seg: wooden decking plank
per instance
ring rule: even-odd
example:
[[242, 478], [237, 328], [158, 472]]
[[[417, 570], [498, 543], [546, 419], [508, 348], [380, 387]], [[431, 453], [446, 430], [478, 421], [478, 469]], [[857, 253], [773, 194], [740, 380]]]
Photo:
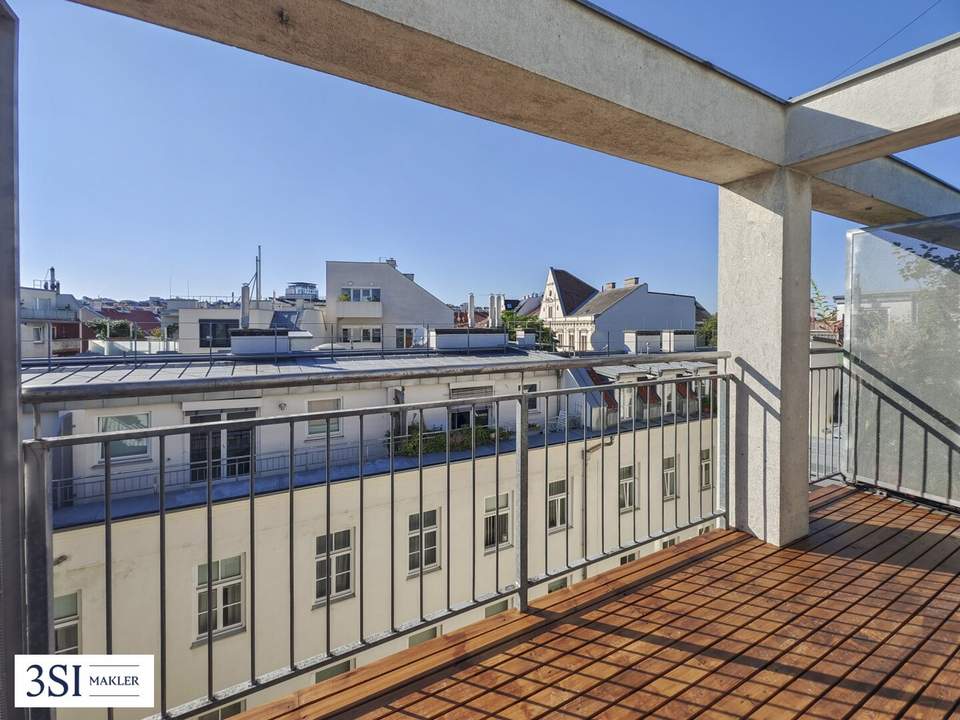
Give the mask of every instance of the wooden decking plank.
[[[631, 691], [631, 686], [620, 687], [613, 681], [604, 682], [609, 674], [615, 674], [619, 668], [602, 660], [587, 666], [589, 658], [598, 659], [603, 655], [593, 653], [580, 664], [580, 670], [573, 671], [557, 684], [561, 685], [563, 690], [568, 691], [575, 688], [578, 692], [566, 709], [577, 714], [582, 714], [588, 706], [598, 700], [606, 700], [607, 704]], [[561, 658], [568, 664], [572, 652], [576, 651], [573, 645], [562, 648], [568, 653]], [[690, 571], [694, 577], [702, 575], [702, 569], [683, 568], [685, 572]], [[609, 644], [610, 648], [607, 652], [612, 652], [624, 643], [615, 642]], [[759, 545], [758, 548], [766, 548], [768, 552], [775, 552], [772, 546]], [[593, 643], [582, 643], [587, 647], [599, 645], [599, 638]], [[527, 714], [532, 713], [532, 704], [525, 704]], [[660, 594], [669, 593], [672, 589], [659, 589]], [[590, 704], [584, 704], [584, 696], [590, 696]], [[713, 556], [709, 561], [714, 563], [718, 556]], [[569, 634], [577, 635], [579, 630], [575, 629]], [[617, 630], [608, 628], [608, 635]], [[725, 558], [720, 559], [725, 562], [729, 560]], [[503, 717], [502, 711], [497, 717]], [[524, 698], [516, 698], [522, 702]], [[570, 685], [571, 680], [576, 686]], [[544, 712], [550, 708], [543, 708]]]

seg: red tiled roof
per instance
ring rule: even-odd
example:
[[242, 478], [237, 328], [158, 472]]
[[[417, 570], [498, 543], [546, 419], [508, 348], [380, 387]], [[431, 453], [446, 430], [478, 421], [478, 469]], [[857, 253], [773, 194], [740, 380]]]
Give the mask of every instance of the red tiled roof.
[[99, 314], [106, 319], [113, 321], [125, 320], [133, 323], [144, 330], [148, 330], [160, 327], [160, 320], [156, 314], [147, 310], [137, 309], [125, 311], [112, 308], [106, 309], [100, 309]]

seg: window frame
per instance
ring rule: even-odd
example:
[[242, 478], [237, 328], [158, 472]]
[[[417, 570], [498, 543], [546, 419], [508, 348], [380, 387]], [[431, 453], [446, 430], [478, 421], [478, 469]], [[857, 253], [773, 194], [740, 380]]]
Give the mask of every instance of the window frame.
[[[628, 512], [636, 509], [636, 473], [633, 464], [626, 466], [619, 467], [618, 478], [618, 507], [621, 512]], [[624, 503], [624, 487], [629, 488], [629, 503]], [[625, 469], [630, 471], [628, 475], [623, 474]]]
[[701, 491], [709, 490], [713, 488], [712, 475], [712, 453], [710, 448], [700, 450], [699, 477]]
[[[54, 597], [54, 616], [53, 620], [54, 624], [54, 654], [59, 655], [74, 655], [81, 654], [82, 641], [81, 634], [81, 599], [80, 590]], [[72, 627], [76, 627], [76, 640], [75, 644], [65, 648], [57, 648], [57, 632]], [[75, 613], [63, 615], [58, 617], [56, 613], [56, 600], [69, 597], [74, 596]]]
[[[662, 458], [662, 488], [664, 501], [677, 499], [679, 496], [679, 491], [677, 474], [678, 472], [678, 460], [677, 456], [670, 456]], [[672, 484], [672, 493], [668, 491], [668, 473], [670, 476], [670, 481]], [[669, 467], [666, 465], [669, 460], [673, 464]]]
[[32, 333], [32, 342], [35, 344], [42, 344], [44, 341], [44, 327], [41, 325], [31, 325]]
[[[563, 530], [573, 526], [570, 520], [570, 484], [568, 478], [565, 477], [547, 481], [547, 526], [548, 532]], [[552, 492], [551, 485], [563, 482], [563, 492]], [[555, 501], [557, 504], [557, 511], [553, 514], [557, 521], [551, 525], [551, 507]], [[563, 520], [560, 519], [560, 509], [563, 509]]]
[[[441, 513], [439, 507], [435, 508], [424, 509], [422, 514], [418, 512], [408, 513], [407, 518], [407, 540], [406, 553], [407, 561], [406, 565], [408, 578], [417, 576], [422, 573], [428, 573], [441, 568], [440, 555], [441, 551], [440, 534]], [[422, 523], [422, 517], [432, 512], [434, 513], [434, 525], [423, 525], [424, 548], [420, 548], [420, 524], [417, 528], [411, 529], [411, 520], [419, 517]], [[435, 561], [428, 565], [423, 565], [423, 549], [431, 547], [435, 550]], [[420, 556], [418, 567], [411, 567], [412, 557], [415, 553]], [[427, 537], [432, 533], [435, 539], [432, 546], [427, 544]], [[411, 550], [410, 544], [415, 538], [417, 542], [417, 550]]]
[[[111, 463], [122, 462], [140, 462], [149, 461], [152, 457], [152, 438], [143, 438], [139, 440], [116, 440], [110, 442], [111, 450], [110, 455]], [[112, 432], [103, 428], [104, 421], [126, 417], [144, 417], [146, 421], [142, 429], [147, 429], [151, 428], [152, 412], [140, 412], [111, 415], [101, 415], [97, 417], [97, 427], [98, 433]], [[144, 451], [141, 453], [118, 455], [115, 450], [115, 443], [133, 443], [142, 444]], [[103, 464], [106, 460], [103, 442], [97, 442], [99, 463]], [[142, 428], [128, 428], [132, 429], [140, 429]]]
[[[211, 579], [210, 588], [217, 603], [213, 608], [214, 625], [211, 636], [215, 639], [219, 636], [239, 631], [245, 628], [245, 554], [241, 554], [227, 556], [213, 561], [216, 571], [216, 579]], [[211, 615], [207, 613], [210, 607], [208, 597], [208, 610], [201, 609], [201, 597], [207, 593], [207, 582], [205, 578], [201, 581], [201, 570], [208, 564], [204, 562], [195, 567], [195, 623], [197, 643], [205, 642], [208, 636], [206, 628], [201, 631], [201, 618], [205, 616], [209, 623]], [[239, 622], [223, 626], [223, 608], [228, 607], [239, 606]], [[221, 564], [234, 559], [238, 559], [238, 574], [224, 578], [220, 571]], [[235, 585], [239, 587], [239, 600], [228, 604], [221, 602], [222, 591]]]
[[[335, 530], [325, 535], [317, 535], [314, 540], [315, 557], [314, 594], [314, 607], [325, 605], [327, 601], [326, 592], [320, 594], [320, 583], [323, 581], [320, 574], [320, 563], [326, 563], [327, 558], [326, 549], [321, 553], [320, 546], [321, 539], [326, 538], [325, 542], [329, 542], [330, 537], [334, 537], [334, 544], [329, 553], [330, 562], [334, 569], [333, 576], [334, 584], [330, 589], [330, 594], [329, 598], [331, 603], [352, 596], [354, 592], [355, 566], [354, 553], [354, 529], [350, 527], [339, 530]], [[348, 587], [344, 590], [336, 590], [336, 581], [343, 573], [348, 576]], [[347, 570], [343, 572], [337, 570], [337, 558], [344, 556], [349, 557]], [[344, 548], [336, 548], [336, 536], [347, 533], [348, 545]], [[326, 581], [329, 584], [330, 576], [329, 567], [327, 568]]]
[[[540, 397], [527, 397], [527, 406], [528, 412], [540, 412]], [[519, 386], [520, 392], [531, 392], [536, 393], [539, 389], [539, 385], [538, 381], [533, 383], [524, 383]]]
[[[339, 302], [381, 302], [382, 294], [382, 288], [370, 286], [365, 287], [361, 286], [341, 287], [339, 298], [342, 294], [351, 296], [348, 300], [339, 300]], [[366, 293], [367, 297], [363, 297]]]
[[[512, 544], [512, 510], [511, 495], [509, 491], [500, 493], [494, 509], [488, 509], [488, 501], [492, 501], [496, 496], [491, 495], [484, 498], [482, 511], [483, 545], [485, 554], [495, 553], [497, 549], [509, 548]], [[496, 518], [494, 527], [495, 541], [491, 544], [487, 545], [487, 521], [491, 518]], [[506, 528], [506, 539], [498, 543], [495, 539], [500, 537], [499, 526], [501, 517], [505, 518]], [[500, 500], [505, 503], [501, 507]]]
[[[305, 423], [305, 432], [307, 440], [323, 439], [327, 436], [326, 427], [328, 423], [331, 428], [329, 434], [331, 438], [343, 436], [343, 427], [342, 418], [333, 418], [329, 420], [318, 419], [310, 420]], [[317, 398], [313, 398], [305, 400], [305, 410], [307, 413], [318, 412], [329, 412], [343, 409], [342, 397], [336, 396], [337, 397]], [[319, 402], [334, 402], [337, 406], [333, 409], [328, 408], [324, 410], [311, 410], [311, 404]], [[322, 423], [322, 429], [319, 428]]]
[[[231, 318], [200, 318], [198, 321], [198, 339], [200, 348], [231, 348], [230, 335], [230, 330], [240, 328], [240, 320]], [[226, 333], [226, 340], [217, 336], [212, 329], [214, 325], [225, 325]], [[203, 327], [205, 323], [208, 327], [207, 333], [203, 333]]]

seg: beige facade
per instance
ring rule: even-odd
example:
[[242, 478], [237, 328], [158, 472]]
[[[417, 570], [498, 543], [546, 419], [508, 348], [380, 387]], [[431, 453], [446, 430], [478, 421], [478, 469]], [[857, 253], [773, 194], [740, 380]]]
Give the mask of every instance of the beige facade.
[[[259, 674], [288, 666], [291, 603], [287, 590], [293, 583], [294, 656], [298, 663], [326, 653], [326, 602], [317, 598], [317, 537], [341, 531], [349, 532], [348, 589], [330, 604], [330, 645], [332, 649], [357, 643], [360, 611], [360, 529], [359, 480], [296, 489], [293, 508], [293, 577], [291, 581], [289, 496], [286, 491], [257, 497], [254, 509], [254, 544], [250, 539], [251, 505], [247, 499], [214, 504], [212, 559], [221, 561], [220, 586], [235, 584], [229, 610], [225, 594], [218, 610], [232, 624], [214, 636], [214, 686], [225, 687], [249, 678], [251, 633], [256, 632], [256, 667]], [[550, 446], [547, 458], [542, 447], [530, 451], [529, 496], [530, 510], [529, 543], [530, 573], [556, 572], [584, 556], [584, 534], [589, 556], [632, 545], [635, 539], [663, 533], [711, 514], [716, 502], [716, 464], [702, 455], [716, 447], [711, 420], [695, 421], [613, 437]], [[446, 610], [448, 579], [452, 607], [494, 591], [497, 555], [485, 518], [496, 491], [496, 458], [451, 463], [449, 496], [446, 465], [428, 467], [423, 470], [423, 511], [436, 511], [436, 562], [423, 575], [423, 613], [428, 617]], [[168, 705], [172, 707], [205, 694], [207, 649], [199, 596], [204, 588], [197, 573], [206, 560], [206, 507], [200, 506], [166, 514], [166, 622]], [[154, 515], [112, 523], [113, 652], [158, 653], [160, 642], [160, 518]], [[103, 652], [105, 629], [104, 527], [97, 525], [57, 532], [54, 537], [54, 595], [60, 598], [77, 594], [80, 652]], [[390, 475], [380, 474], [364, 478], [363, 603], [365, 637], [390, 630]], [[395, 623], [400, 626], [419, 620], [420, 573], [409, 571], [409, 520], [421, 507], [419, 472], [407, 469], [394, 475], [393, 591]], [[508, 453], [499, 457], [499, 492], [506, 497], [509, 532], [499, 550], [500, 588], [517, 582], [515, 455]], [[547, 517], [558, 517], [545, 490], [564, 483], [567, 521], [548, 528]], [[254, 705], [314, 681], [313, 672], [251, 697]], [[408, 638], [399, 638], [359, 654], [358, 665], [407, 646]], [[482, 608], [437, 622], [444, 633], [484, 616]], [[617, 565], [626, 551], [589, 567], [589, 575]], [[715, 523], [712, 519], [679, 534], [686, 538]], [[117, 718], [141, 717], [144, 711], [117, 711]], [[580, 568], [565, 575], [572, 582], [585, 576]], [[622, 482], [632, 482], [632, 495], [619, 492]], [[660, 548], [660, 541], [643, 546], [641, 554]], [[83, 711], [64, 711], [62, 718], [83, 717]], [[531, 592], [535, 596], [548, 590], [544, 583]], [[254, 587], [256, 591], [256, 618], [251, 614]], [[325, 524], [329, 498], [331, 519], [329, 530]]]

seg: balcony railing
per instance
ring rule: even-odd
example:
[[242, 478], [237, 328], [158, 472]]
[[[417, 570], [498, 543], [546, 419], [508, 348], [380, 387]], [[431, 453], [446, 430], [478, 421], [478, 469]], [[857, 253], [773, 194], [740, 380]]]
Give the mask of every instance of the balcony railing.
[[20, 320], [66, 322], [78, 322], [77, 312], [74, 310], [48, 307], [36, 307], [25, 305], [21, 305], [20, 310]]
[[[525, 610], [529, 599], [572, 575], [617, 563], [625, 554], [696, 528], [726, 524], [729, 375], [718, 371], [703, 375], [472, 398], [37, 439], [24, 442], [27, 528], [28, 643], [33, 653], [52, 650], [51, 598], [64, 592], [52, 563], [77, 533], [100, 547], [85, 575], [90, 612], [99, 614], [84, 638], [84, 652], [151, 653], [158, 659], [158, 711], [165, 717], [181, 717], [214, 708], [499, 601], [513, 599]], [[99, 507], [87, 527], [53, 533], [54, 486], [51, 477], [51, 453], [86, 445], [101, 446], [103, 477], [86, 479], [85, 504]], [[141, 480], [116, 473], [111, 449], [116, 441], [145, 440], [157, 443], [159, 466], [146, 482], [152, 504], [125, 515], [124, 499], [144, 496]], [[185, 466], [167, 466], [168, 441], [205, 432], [206, 458]], [[250, 432], [250, 451], [237, 461], [213, 457], [214, 433]], [[652, 388], [661, 399], [671, 385], [673, 397], [698, 398], [684, 415], [656, 414], [639, 399]], [[437, 433], [418, 424], [407, 434], [394, 433], [402, 418], [429, 410], [445, 412], [448, 423]], [[279, 430], [288, 442], [285, 453], [257, 456], [258, 435]], [[297, 454], [294, 440], [307, 422], [322, 428], [318, 449]], [[331, 426], [356, 422], [360, 442], [336, 450]], [[219, 568], [228, 555], [237, 589], [226, 591], [226, 571], [201, 573], [198, 568]], [[542, 402], [550, 427], [530, 425], [530, 406]], [[451, 411], [469, 406], [469, 424], [461, 430], [451, 428]], [[479, 434], [477, 406], [485, 406], [493, 432]], [[216, 478], [229, 461], [245, 465], [235, 478]], [[592, 416], [590, 397], [600, 397], [601, 411]], [[369, 441], [369, 434], [386, 425], [386, 435]], [[191, 554], [187, 539], [196, 536], [199, 551]], [[642, 408], [635, 417], [623, 416], [625, 407]], [[127, 632], [135, 615], [138, 632]]]

